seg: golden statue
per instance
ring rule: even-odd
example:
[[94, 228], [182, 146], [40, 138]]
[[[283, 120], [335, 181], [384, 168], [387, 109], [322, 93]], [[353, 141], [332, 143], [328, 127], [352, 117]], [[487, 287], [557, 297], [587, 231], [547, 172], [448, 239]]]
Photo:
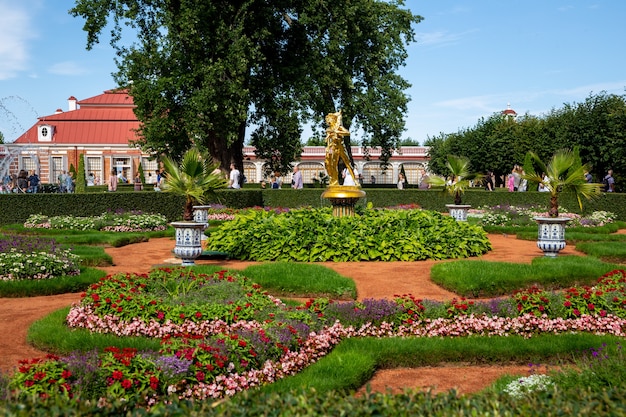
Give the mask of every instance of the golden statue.
[[[342, 116], [341, 111], [333, 113], [328, 113], [325, 119], [328, 126], [326, 130], [326, 144], [325, 167], [329, 177], [329, 184], [326, 190], [322, 193], [321, 197], [329, 200], [333, 207], [333, 215], [337, 217], [351, 216], [355, 216], [355, 204], [361, 198], [365, 197], [366, 193], [361, 188], [352, 168], [348, 154], [344, 145], [344, 137], [351, 135], [348, 130], [342, 126]], [[340, 158], [344, 163], [349, 173], [354, 180], [354, 185], [343, 186], [339, 184], [339, 178], [338, 165]]]
[[329, 177], [329, 186], [339, 186], [339, 175], [338, 168], [339, 158], [341, 158], [354, 180], [354, 184], [359, 184], [358, 180], [355, 176], [351, 166], [350, 160], [345, 148], [343, 138], [351, 134], [346, 128], [342, 126], [342, 116], [341, 111], [328, 114], [325, 119], [328, 126], [326, 130], [326, 144], [325, 167]]

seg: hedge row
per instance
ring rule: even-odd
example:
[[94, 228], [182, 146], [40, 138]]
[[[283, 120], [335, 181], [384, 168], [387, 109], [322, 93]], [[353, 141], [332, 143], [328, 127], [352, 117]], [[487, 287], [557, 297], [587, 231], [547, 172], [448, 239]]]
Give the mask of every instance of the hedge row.
[[61, 399], [49, 400], [34, 399], [18, 403], [0, 403], [6, 415], [17, 416], [111, 416], [115, 415], [136, 416], [265, 416], [320, 416], [324, 415], [363, 416], [459, 416], [477, 415], [484, 416], [560, 416], [567, 415], [622, 416], [626, 414], [626, 387], [618, 385], [601, 391], [583, 387], [568, 390], [540, 392], [521, 399], [516, 399], [504, 394], [492, 394], [472, 396], [457, 396], [455, 392], [436, 395], [412, 391], [396, 395], [374, 393], [356, 396], [340, 392], [320, 393], [311, 391], [270, 394], [247, 392], [226, 400], [194, 402], [173, 400], [171, 404], [156, 404], [150, 411], [130, 406], [122, 401], [102, 406], [83, 402], [70, 403]]
[[[139, 210], [143, 212], [160, 213], [166, 216], [169, 221], [181, 220], [184, 198], [163, 192], [143, 191], [141, 192], [104, 192], [81, 194], [0, 194], [0, 225], [24, 222], [31, 214], [88, 216], [97, 215], [110, 210]], [[321, 198], [322, 188], [307, 188], [300, 190], [283, 189], [279, 190], [246, 188], [242, 190], [219, 190], [212, 199], [212, 202], [235, 208], [259, 206], [274, 207], [315, 207], [330, 206], [330, 201]], [[370, 203], [375, 207], [384, 207], [409, 204], [417, 204], [423, 208], [442, 212], [446, 211], [445, 205], [452, 202], [450, 197], [439, 190], [398, 189], [367, 189], [365, 198], [359, 201], [360, 206]], [[476, 189], [466, 191], [463, 199], [464, 203], [477, 207], [485, 205], [492, 206], [500, 204], [521, 205], [537, 205], [547, 207], [550, 198], [546, 193], [532, 192], [518, 192], [512, 193], [500, 190], [492, 192]], [[600, 210], [615, 212], [618, 219], [626, 221], [626, 194], [613, 193], [604, 195], [595, 201], [585, 203], [583, 212], [587, 213]], [[561, 206], [572, 212], [580, 212], [576, 199], [573, 195], [565, 193], [559, 199]]]

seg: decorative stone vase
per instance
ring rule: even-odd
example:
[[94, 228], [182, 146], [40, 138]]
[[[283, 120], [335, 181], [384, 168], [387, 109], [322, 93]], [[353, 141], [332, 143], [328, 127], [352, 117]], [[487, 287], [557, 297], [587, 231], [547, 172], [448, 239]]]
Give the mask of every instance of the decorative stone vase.
[[175, 228], [176, 234], [176, 241], [174, 249], [174, 254], [182, 260], [182, 266], [190, 266], [195, 265], [195, 259], [202, 254], [202, 236], [205, 229], [205, 223], [185, 221], [180, 222], [172, 222], [171, 225]]
[[467, 217], [468, 211], [471, 207], [471, 205], [465, 205], [447, 204], [446, 206], [448, 209], [450, 216], [454, 218], [458, 221], [467, 221]]
[[[200, 206], [193, 206], [194, 221], [198, 223], [202, 223], [205, 225], [204, 229], [205, 231], [209, 224], [208, 217], [208, 210], [212, 207], [209, 205], [202, 205]], [[202, 233], [201, 240], [207, 240], [206, 234]]]
[[538, 224], [538, 234], [537, 247], [543, 251], [546, 257], [558, 257], [558, 252], [565, 248], [566, 244], [565, 239], [565, 224], [572, 219], [565, 217], [560, 217], [556, 218], [550, 217], [534, 217], [534, 219]]

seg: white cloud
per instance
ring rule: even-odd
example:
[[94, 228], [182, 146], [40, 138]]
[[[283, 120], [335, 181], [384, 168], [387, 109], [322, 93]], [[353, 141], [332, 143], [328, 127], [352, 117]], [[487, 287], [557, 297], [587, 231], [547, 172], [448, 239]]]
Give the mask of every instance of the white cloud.
[[9, 5], [10, 0], [6, 1], [0, 0], [0, 80], [10, 79], [16, 77], [19, 72], [27, 68], [28, 64], [29, 54], [27, 41], [36, 37], [34, 30], [31, 26], [31, 20], [28, 12], [24, 9], [17, 8], [13, 5]]
[[460, 40], [464, 39], [468, 35], [477, 32], [477, 30], [470, 30], [465, 32], [457, 33], [451, 33], [446, 31], [442, 31], [426, 32], [416, 33], [416, 40], [418, 46], [443, 46], [457, 44]]
[[86, 70], [74, 61], [66, 61], [53, 64], [48, 71], [53, 74], [60, 75], [72, 75], [70, 76], [78, 75], [86, 74]]

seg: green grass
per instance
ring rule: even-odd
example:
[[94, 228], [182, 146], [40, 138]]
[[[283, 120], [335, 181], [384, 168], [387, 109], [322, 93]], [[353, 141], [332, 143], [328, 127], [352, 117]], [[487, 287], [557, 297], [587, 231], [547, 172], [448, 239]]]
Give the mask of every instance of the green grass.
[[615, 269], [621, 269], [620, 265], [602, 262], [598, 259], [574, 256], [562, 256], [555, 258], [540, 257], [533, 259], [532, 264], [520, 264], [501, 262], [492, 262], [476, 260], [462, 260], [441, 263], [433, 266], [431, 270], [431, 279], [437, 284], [464, 297], [491, 297], [509, 295], [514, 291], [537, 285], [549, 289], [563, 288], [579, 284], [590, 284], [606, 273]]
[[279, 393], [297, 389], [313, 388], [322, 393], [334, 390], [348, 391], [357, 389], [365, 384], [372, 376], [377, 369], [407, 367], [436, 366], [443, 363], [484, 364], [526, 364], [530, 363], [555, 364], [572, 363], [585, 350], [599, 346], [603, 343], [615, 343], [621, 339], [613, 336], [599, 336], [588, 334], [574, 334], [552, 335], [545, 334], [528, 339], [519, 336], [501, 337], [431, 338], [353, 338], [342, 341], [332, 352], [298, 374], [262, 387], [261, 391]]
[[[624, 263], [626, 260], [626, 244], [621, 242], [587, 242], [583, 243], [576, 244], [576, 249], [588, 255], [610, 262]], [[619, 235], [625, 237], [626, 235]]]
[[318, 297], [325, 297], [337, 299], [356, 299], [356, 285], [353, 280], [344, 277], [327, 267], [320, 265], [291, 262], [274, 262], [250, 266], [244, 270], [243, 274], [276, 296]]
[[65, 249], [70, 248], [74, 254], [80, 256], [82, 266], [98, 267], [101, 266], [108, 266], [112, 265], [113, 261], [112, 257], [105, 252], [104, 247], [100, 246], [95, 246], [79, 245], [75, 246], [71, 245], [61, 245]]
[[29, 329], [27, 337], [27, 341], [38, 349], [61, 355], [76, 351], [87, 351], [95, 349], [101, 350], [109, 346], [115, 346], [120, 348], [129, 347], [138, 349], [139, 351], [146, 350], [158, 351], [160, 347], [160, 339], [143, 337], [121, 337], [110, 334], [93, 333], [84, 329], [71, 330], [65, 324], [65, 319], [71, 307], [64, 307], [33, 323]]
[[105, 272], [94, 268], [86, 267], [81, 267], [81, 273], [77, 276], [65, 276], [44, 280], [28, 280], [0, 281], [0, 297], [15, 298], [24, 297], [43, 296], [59, 294], [80, 292], [85, 290], [90, 285], [99, 281], [101, 277], [107, 276]]

